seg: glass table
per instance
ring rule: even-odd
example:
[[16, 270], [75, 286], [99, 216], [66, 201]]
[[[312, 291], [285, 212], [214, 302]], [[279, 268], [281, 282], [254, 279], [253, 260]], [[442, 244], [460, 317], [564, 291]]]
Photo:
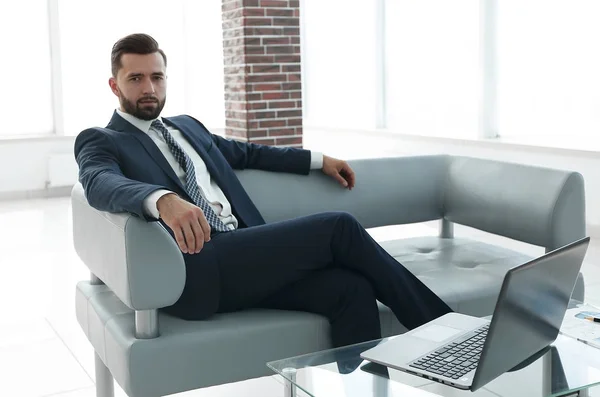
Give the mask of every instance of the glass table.
[[426, 379], [372, 363], [359, 357], [362, 352], [394, 337], [319, 352], [267, 363], [268, 367], [280, 375], [284, 381], [286, 397], [307, 395], [314, 397], [428, 397], [432, 396], [455, 397], [462, 396], [485, 397], [504, 397], [589, 396], [588, 388], [600, 384], [600, 350], [561, 334], [551, 346], [542, 353], [515, 369], [502, 375], [475, 392], [461, 390]]
[[362, 352], [390, 338], [344, 347], [267, 363], [270, 368], [283, 377], [286, 385], [286, 397], [295, 395], [298, 388], [301, 394], [316, 397], [410, 397], [441, 396], [506, 397], [587, 396], [587, 389], [600, 383], [600, 350], [560, 334], [556, 341], [543, 355], [524, 367], [504, 374], [475, 392], [464, 391], [429, 380], [365, 361], [359, 357]]

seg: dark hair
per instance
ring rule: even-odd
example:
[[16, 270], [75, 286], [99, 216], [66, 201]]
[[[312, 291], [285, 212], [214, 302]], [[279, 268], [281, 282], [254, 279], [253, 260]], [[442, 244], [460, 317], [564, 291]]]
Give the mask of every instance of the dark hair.
[[165, 54], [162, 49], [160, 49], [156, 40], [147, 34], [137, 33], [136, 34], [132, 34], [118, 40], [113, 46], [111, 53], [111, 68], [113, 77], [117, 77], [118, 70], [122, 67], [121, 60], [123, 54], [130, 53], [144, 55], [158, 52], [162, 55], [166, 67], [167, 63], [167, 59]]

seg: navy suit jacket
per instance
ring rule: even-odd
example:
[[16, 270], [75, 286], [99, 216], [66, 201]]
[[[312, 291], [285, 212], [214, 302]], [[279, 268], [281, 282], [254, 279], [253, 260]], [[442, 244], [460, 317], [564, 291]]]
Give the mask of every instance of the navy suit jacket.
[[[106, 128], [90, 128], [83, 131], [76, 138], [74, 150], [79, 169], [79, 179], [84, 188], [89, 204], [98, 210], [112, 212], [126, 212], [152, 222], [143, 209], [144, 198], [158, 189], [167, 189], [192, 202], [172, 168], [150, 137], [114, 112], [113, 116]], [[218, 184], [231, 204], [234, 216], [238, 219], [239, 227], [247, 227], [265, 224], [264, 220], [232, 170], [249, 168], [301, 174], [308, 174], [310, 169], [310, 151], [296, 148], [281, 148], [229, 140], [210, 133], [203, 124], [189, 116], [184, 115], [163, 119], [165, 123], [179, 129], [204, 161], [211, 176]], [[201, 318], [213, 313], [218, 305], [218, 266], [216, 254], [210, 252], [212, 248], [206, 245], [200, 255], [203, 259], [202, 268], [206, 270], [203, 279], [195, 288], [201, 288], [205, 293], [202, 302], [188, 302], [196, 311], [194, 318]], [[200, 258], [196, 255], [184, 255], [186, 266]], [[172, 236], [172, 231], [161, 221]]]

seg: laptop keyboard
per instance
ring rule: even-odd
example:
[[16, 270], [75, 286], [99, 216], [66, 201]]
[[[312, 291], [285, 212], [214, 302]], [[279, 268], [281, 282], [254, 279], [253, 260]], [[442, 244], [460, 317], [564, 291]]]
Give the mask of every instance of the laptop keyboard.
[[472, 333], [465, 335], [449, 344], [413, 362], [409, 366], [454, 379], [458, 379], [476, 368], [479, 360], [480, 356], [487, 334], [489, 327], [489, 323], [487, 325], [478, 329]]

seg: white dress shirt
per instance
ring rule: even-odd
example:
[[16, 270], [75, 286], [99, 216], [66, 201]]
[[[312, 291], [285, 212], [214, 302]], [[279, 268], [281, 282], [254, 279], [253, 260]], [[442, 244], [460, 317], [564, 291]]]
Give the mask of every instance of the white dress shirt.
[[[232, 230], [238, 228], [238, 221], [232, 213], [231, 205], [221, 189], [211, 177], [204, 162], [200, 156], [178, 129], [163, 123], [176, 141], [190, 158], [195, 168], [196, 178], [200, 191], [215, 213], [227, 227]], [[157, 146], [184, 186], [185, 186], [185, 172], [176, 160], [160, 132], [150, 126], [154, 120], [143, 120], [117, 109], [117, 113], [127, 121], [148, 135]], [[162, 196], [173, 192], [161, 188], [147, 196], [144, 200], [144, 209], [146, 213], [156, 219], [160, 218], [156, 204]], [[323, 153], [311, 152], [311, 169], [321, 169], [323, 165]]]

